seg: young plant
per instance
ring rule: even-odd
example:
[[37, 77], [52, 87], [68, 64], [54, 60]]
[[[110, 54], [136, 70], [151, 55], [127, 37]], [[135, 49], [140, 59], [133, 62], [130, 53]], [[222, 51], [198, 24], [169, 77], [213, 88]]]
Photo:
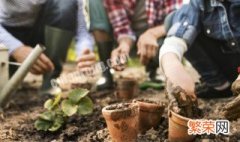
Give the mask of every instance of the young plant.
[[93, 111], [93, 103], [91, 99], [87, 96], [89, 92], [88, 90], [84, 89], [76, 89], [74, 90], [68, 94], [67, 98], [63, 98], [61, 94], [56, 95], [54, 99], [51, 99], [47, 100], [44, 104], [44, 108], [47, 110], [38, 116], [40, 117], [35, 121], [35, 127], [37, 130], [48, 131], [54, 132], [60, 129], [64, 124], [68, 118], [74, 115], [87, 115], [92, 113]]

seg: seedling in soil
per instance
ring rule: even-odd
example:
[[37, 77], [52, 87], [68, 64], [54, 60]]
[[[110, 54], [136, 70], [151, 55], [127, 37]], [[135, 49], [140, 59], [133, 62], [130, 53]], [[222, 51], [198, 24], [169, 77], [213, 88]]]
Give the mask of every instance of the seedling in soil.
[[62, 97], [62, 94], [60, 94], [56, 95], [54, 99], [50, 99], [45, 102], [44, 107], [47, 110], [38, 116], [40, 117], [35, 121], [35, 129], [45, 131], [49, 131], [53, 132], [58, 130], [64, 125], [68, 118], [74, 115], [80, 115], [78, 116], [91, 114], [93, 111], [93, 103], [91, 99], [87, 96], [89, 92], [88, 90], [84, 89], [75, 89], [68, 94], [66, 98]]

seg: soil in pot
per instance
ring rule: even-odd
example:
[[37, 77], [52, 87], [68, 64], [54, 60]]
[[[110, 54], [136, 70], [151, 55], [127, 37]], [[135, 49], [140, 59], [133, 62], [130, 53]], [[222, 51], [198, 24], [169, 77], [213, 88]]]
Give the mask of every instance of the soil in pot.
[[139, 127], [139, 108], [137, 104], [118, 104], [114, 105], [111, 105], [103, 108], [102, 113], [106, 121], [107, 125], [107, 127], [111, 136], [113, 142], [134, 142], [136, 141]]
[[198, 119], [202, 118], [202, 112], [198, 107], [198, 103], [191, 98], [182, 88], [178, 87], [171, 87], [171, 89], [168, 88], [167, 93], [169, 101], [170, 101], [169, 106], [169, 135], [168, 137], [170, 142], [189, 142], [194, 141], [195, 137], [196, 136], [190, 135], [188, 135], [188, 121], [191, 119]]
[[162, 102], [157, 102], [146, 99], [139, 99], [137, 100], [133, 100], [133, 103], [135, 103], [139, 105], [140, 112], [139, 113], [139, 129], [141, 133], [145, 133], [148, 130], [152, 128], [156, 128], [159, 124], [160, 125], [162, 115], [164, 112], [164, 111], [166, 104]]
[[122, 78], [117, 81], [116, 92], [116, 97], [121, 100], [128, 100], [133, 98], [135, 94], [137, 87], [137, 81], [133, 79], [127, 78]]

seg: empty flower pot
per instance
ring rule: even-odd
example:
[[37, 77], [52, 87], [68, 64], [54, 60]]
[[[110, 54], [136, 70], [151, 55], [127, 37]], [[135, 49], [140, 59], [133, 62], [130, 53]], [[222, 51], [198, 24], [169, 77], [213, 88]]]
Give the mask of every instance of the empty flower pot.
[[109, 132], [113, 142], [134, 142], [136, 141], [139, 127], [139, 108], [137, 104], [115, 104], [117, 105], [112, 105], [105, 107], [102, 109], [102, 113], [106, 121]]
[[160, 123], [162, 115], [164, 111], [165, 105], [164, 103], [158, 103], [153, 101], [147, 100], [143, 100], [144, 99], [140, 100], [133, 100], [133, 103], [135, 103], [139, 105], [140, 112], [139, 113], [139, 129], [141, 133], [145, 133], [148, 130], [152, 128], [156, 128]]
[[137, 84], [136, 80], [132, 79], [131, 79], [121, 78], [123, 79], [119, 79], [117, 82], [116, 93], [116, 97], [119, 99], [123, 100], [127, 100], [132, 99], [135, 93]]
[[169, 110], [169, 131], [168, 138], [169, 142], [193, 142], [195, 138], [195, 136], [193, 135], [188, 135], [188, 121], [191, 119], [182, 116], [174, 112], [170, 109]]

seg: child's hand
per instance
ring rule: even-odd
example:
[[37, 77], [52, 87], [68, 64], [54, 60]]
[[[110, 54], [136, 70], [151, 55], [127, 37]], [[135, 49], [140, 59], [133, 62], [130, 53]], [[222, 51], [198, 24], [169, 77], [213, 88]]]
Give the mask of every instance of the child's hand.
[[162, 66], [166, 76], [169, 81], [173, 83], [174, 86], [179, 86], [186, 91], [187, 94], [190, 95], [193, 100], [194, 100], [197, 98], [195, 94], [195, 84], [193, 80], [190, 75], [186, 72], [183, 66], [177, 57], [174, 53], [166, 53], [162, 58]]

